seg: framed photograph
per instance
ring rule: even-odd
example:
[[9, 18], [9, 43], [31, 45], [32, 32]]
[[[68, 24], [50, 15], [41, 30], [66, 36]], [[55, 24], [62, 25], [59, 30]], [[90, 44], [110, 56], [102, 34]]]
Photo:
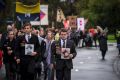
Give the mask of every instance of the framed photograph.
[[61, 59], [70, 59], [69, 54], [70, 56], [70, 48], [61, 48]]
[[25, 44], [25, 55], [31, 55], [34, 50], [34, 44]]

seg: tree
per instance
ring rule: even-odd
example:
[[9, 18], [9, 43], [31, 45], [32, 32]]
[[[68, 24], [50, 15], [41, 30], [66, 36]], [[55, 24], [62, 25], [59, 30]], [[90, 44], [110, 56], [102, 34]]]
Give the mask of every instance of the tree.
[[120, 21], [120, 17], [119, 19], [120, 15], [119, 16], [120, 8], [120, 0], [108, 0], [110, 1], [106, 0], [80, 0], [76, 2], [75, 5], [77, 11], [77, 15], [78, 13], [79, 17], [83, 17], [88, 18], [90, 23], [92, 23], [93, 26], [99, 25], [104, 27], [102, 28], [108, 27], [110, 31], [111, 30], [112, 30], [116, 28], [120, 25], [119, 23]]
[[[63, 11], [65, 14], [65, 16], [71, 15], [71, 13], [77, 15], [79, 17], [84, 17], [89, 19], [89, 23], [88, 26], [94, 26], [98, 25], [105, 27], [109, 27], [107, 28], [112, 30], [116, 28], [119, 28], [120, 16], [119, 14], [120, 10], [120, 0], [108, 0], [110, 1], [106, 0], [74, 0], [74, 3], [71, 4], [69, 1], [70, 0], [66, 0], [66, 2], [60, 2], [60, 0], [51, 0], [45, 1], [45, 0], [41, 3], [46, 4], [50, 5], [49, 6], [49, 18], [50, 24], [52, 21], [56, 21], [56, 12], [58, 7], [61, 7]], [[15, 16], [15, 4], [16, 0], [4, 0], [5, 2], [5, 6], [3, 10], [1, 11], [0, 12], [0, 19], [3, 21], [8, 19], [9, 18], [14, 20]], [[39, 0], [20, 0], [18, 1], [23, 1], [24, 4], [34, 4]]]

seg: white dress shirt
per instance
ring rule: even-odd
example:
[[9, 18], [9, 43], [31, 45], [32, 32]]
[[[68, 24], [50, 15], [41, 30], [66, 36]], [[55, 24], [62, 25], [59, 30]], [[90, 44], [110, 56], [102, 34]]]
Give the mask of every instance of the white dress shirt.
[[31, 32], [28, 36], [28, 34], [25, 35], [25, 39], [26, 39], [28, 43], [29, 41], [29, 40], [31, 37]]
[[63, 47], [64, 41], [65, 41], [65, 49], [66, 47], [67, 40], [63, 40], [61, 38], [61, 47]]

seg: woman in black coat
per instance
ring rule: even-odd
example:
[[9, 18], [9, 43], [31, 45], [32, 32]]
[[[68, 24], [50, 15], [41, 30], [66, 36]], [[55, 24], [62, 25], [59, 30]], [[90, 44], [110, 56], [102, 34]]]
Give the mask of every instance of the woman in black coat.
[[15, 36], [13, 31], [9, 31], [7, 37], [8, 38], [4, 41], [3, 46], [3, 50], [4, 54], [3, 55], [3, 59], [5, 66], [6, 72], [6, 76], [7, 80], [15, 80], [16, 73], [15, 75], [16, 69], [16, 62], [15, 57], [16, 59], [14, 50], [15, 48]]
[[100, 50], [102, 54], [102, 60], [105, 60], [105, 56], [108, 49], [107, 41], [107, 37], [105, 32], [102, 32], [99, 36], [98, 40], [99, 38], [99, 44]]

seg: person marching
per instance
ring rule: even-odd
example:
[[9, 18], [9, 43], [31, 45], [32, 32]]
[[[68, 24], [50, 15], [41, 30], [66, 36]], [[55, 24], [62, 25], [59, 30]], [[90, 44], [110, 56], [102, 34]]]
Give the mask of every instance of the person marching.
[[7, 80], [15, 80], [16, 76], [16, 62], [15, 49], [14, 51], [15, 47], [15, 36], [13, 31], [9, 31], [7, 36], [9, 37], [4, 41], [3, 46], [3, 53], [4, 51], [3, 59], [5, 66], [6, 72], [6, 76]]
[[[15, 47], [16, 55], [17, 60], [16, 58], [17, 64], [21, 65], [20, 66], [20, 71], [21, 79], [19, 80], [34, 80], [35, 74], [35, 65], [40, 56], [40, 48], [39, 41], [37, 36], [32, 34], [31, 31], [32, 31], [32, 27], [30, 23], [26, 22], [28, 23], [25, 23], [23, 27], [24, 31], [25, 34], [21, 36], [18, 38], [17, 38]], [[29, 52], [27, 48], [28, 48], [29, 46], [30, 50]]]
[[55, 64], [56, 72], [56, 76], [57, 80], [71, 80], [71, 70], [73, 67], [72, 59], [75, 58], [76, 54], [77, 55], [75, 48], [75, 45], [73, 41], [68, 39], [68, 37], [67, 30], [63, 28], [62, 28], [60, 32], [60, 39], [58, 41], [57, 40], [55, 44], [56, 50], [54, 50], [55, 52], [55, 57], [56, 63], [55, 61], [56, 65]]
[[105, 60], [105, 56], [108, 49], [107, 40], [107, 36], [105, 32], [101, 32], [101, 33], [98, 38], [99, 41], [99, 45], [102, 56], [102, 60]]
[[117, 31], [116, 37], [117, 41], [118, 54], [119, 58], [120, 56], [120, 31]]
[[46, 80], [46, 78], [47, 76], [48, 80], [54, 80], [54, 51], [55, 47], [53, 46], [54, 44], [54, 34], [52, 29], [51, 28], [47, 30], [47, 32], [45, 40], [44, 40], [46, 44], [46, 48], [44, 56], [46, 60], [46, 64], [44, 65], [47, 66], [43, 68], [45, 68], [45, 75], [47, 75], [44, 79], [45, 80]]

